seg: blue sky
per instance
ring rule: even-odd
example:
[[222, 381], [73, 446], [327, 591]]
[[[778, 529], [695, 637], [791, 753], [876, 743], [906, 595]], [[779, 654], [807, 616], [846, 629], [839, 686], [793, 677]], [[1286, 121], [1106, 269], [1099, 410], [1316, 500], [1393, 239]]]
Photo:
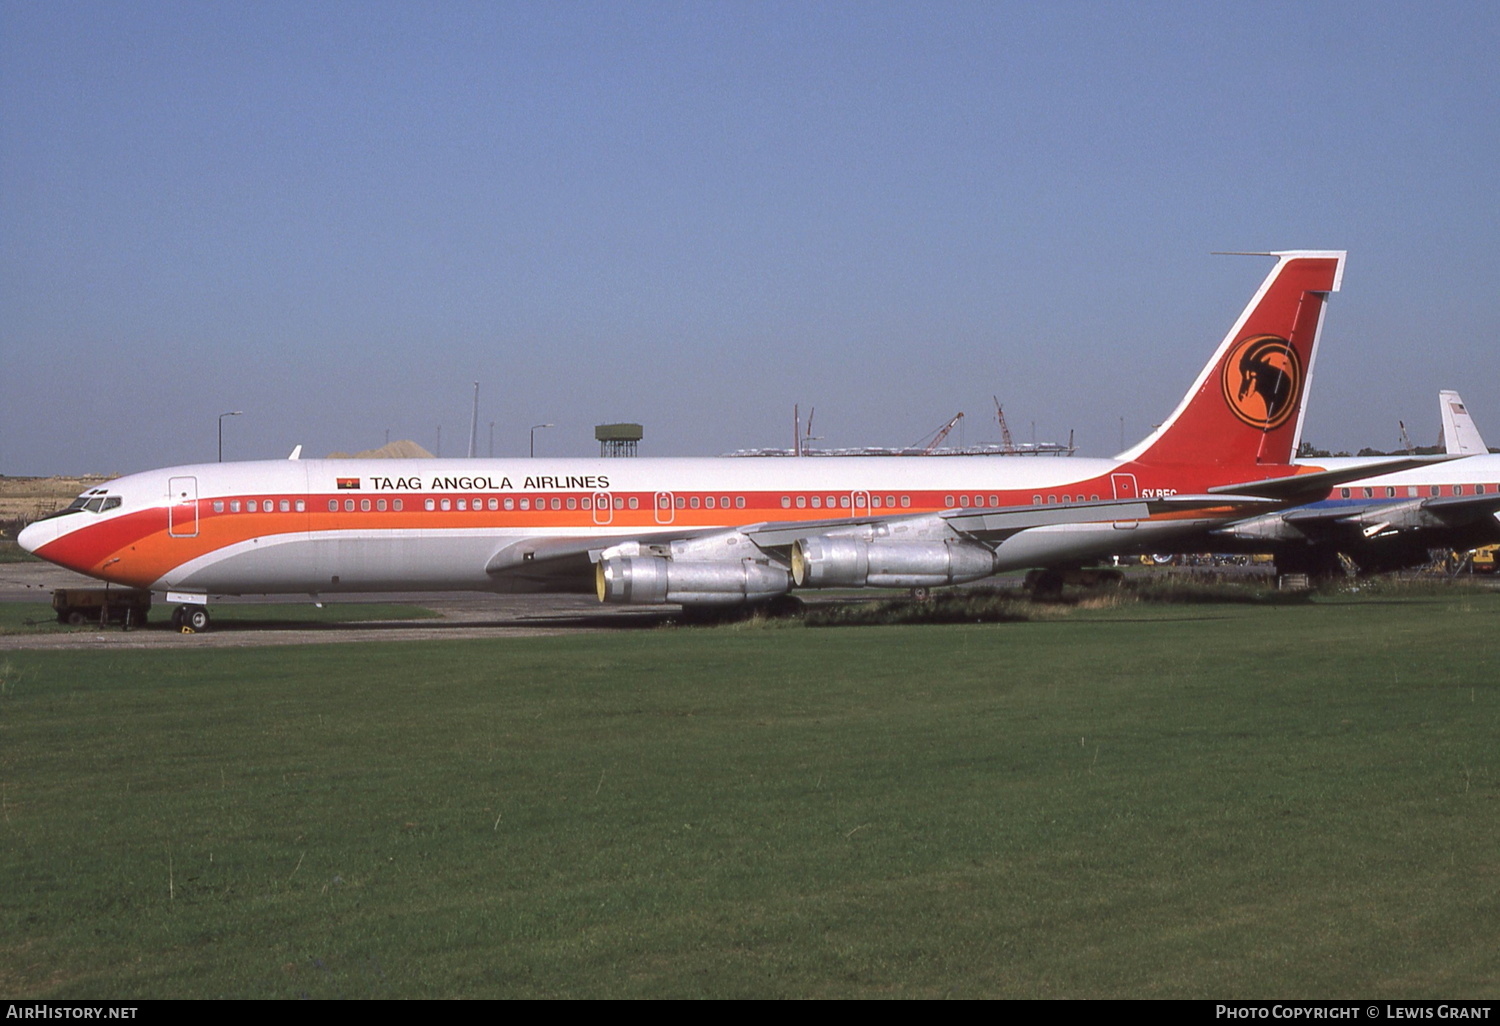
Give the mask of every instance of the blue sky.
[[1344, 290], [1330, 306], [1305, 436], [1324, 447], [1396, 446], [1398, 417], [1420, 443], [1436, 440], [1438, 388], [1460, 388], [1492, 444], [1500, 440], [1500, 5], [1489, 3], [601, 3], [0, 3], [0, 473], [122, 472], [214, 458], [216, 415], [227, 410], [226, 457], [259, 458], [375, 447], [388, 435], [462, 454], [474, 381], [481, 381], [481, 453], [494, 420], [497, 455], [524, 455], [532, 423], [543, 455], [594, 455], [593, 424], [628, 419], [646, 424], [643, 455], [695, 455], [789, 443], [792, 403], [817, 407], [815, 430], [829, 445], [908, 444], [965, 410], [967, 442], [998, 441], [990, 396], [1000, 395], [1017, 436], [1077, 440], [1085, 454], [1109, 455], [1168, 414], [1266, 271], [1269, 260], [1210, 256], [1213, 250], [1348, 248]]

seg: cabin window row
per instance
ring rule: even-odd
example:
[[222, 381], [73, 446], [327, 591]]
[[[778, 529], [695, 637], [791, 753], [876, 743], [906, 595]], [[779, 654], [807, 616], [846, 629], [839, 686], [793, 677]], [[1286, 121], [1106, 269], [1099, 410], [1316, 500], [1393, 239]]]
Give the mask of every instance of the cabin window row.
[[[1056, 495], [1050, 494], [1045, 496], [1033, 494], [1033, 505], [1057, 504], [1074, 502], [1099, 501], [1100, 497], [1098, 494], [1084, 495], [1079, 493], [1076, 498], [1064, 493], [1060, 498]], [[995, 497], [991, 496], [991, 505], [995, 505]]]
[[214, 513], [230, 513], [251, 512], [306, 512], [306, 500], [269, 499], [227, 500], [213, 500], [212, 505]]
[[658, 493], [656, 501], [658, 509], [663, 510], [670, 508], [680, 509], [712, 509], [719, 508], [728, 509], [732, 507], [742, 509], [746, 507], [746, 500], [744, 496], [736, 496], [722, 495], [717, 497], [712, 495], [676, 495], [670, 496], [665, 493]]
[[[811, 508], [850, 509], [853, 505], [853, 496], [846, 494], [782, 496], [779, 503], [784, 510], [794, 506], [799, 509]], [[898, 498], [893, 494], [882, 495], [870, 493], [867, 499], [869, 508], [898, 508]], [[899, 497], [899, 507], [909, 508], [912, 500], [908, 494]]]
[[[475, 496], [457, 498], [425, 499], [422, 507], [427, 511], [487, 511], [544, 510], [549, 508], [549, 498], [543, 497], [504, 498]], [[550, 502], [551, 509], [588, 510], [593, 509], [593, 499], [589, 497], [575, 497], [551, 497]], [[356, 500], [346, 498], [342, 503], [343, 511], [350, 512], [356, 511]], [[372, 510], [372, 499], [360, 499], [358, 503], [358, 510], [367, 512]], [[388, 507], [386, 499], [375, 499], [373, 503], [374, 511], [386, 511]], [[402, 511], [404, 507], [403, 499], [393, 499], [389, 507], [393, 511]], [[340, 500], [330, 498], [327, 506], [331, 513], [340, 510]], [[614, 500], [615, 509], [627, 508], [627, 501], [623, 497]], [[634, 509], [639, 507], [638, 499], [633, 497], [628, 500], [628, 507]]]
[[[593, 511], [597, 502], [593, 496], [533, 496], [503, 498], [475, 496], [456, 498], [425, 498], [423, 508], [428, 511], [490, 511], [573, 510]], [[670, 496], [664, 493], [658, 495], [656, 502], [659, 509], [687, 509], [746, 508], [747, 502], [745, 496]], [[609, 499], [597, 499], [599, 509], [636, 510], [642, 508], [639, 496], [614, 496]], [[372, 511], [372, 499], [344, 499], [341, 507], [345, 512]], [[388, 509], [386, 499], [376, 499], [373, 506], [376, 511], [384, 511]], [[340, 500], [330, 499], [327, 506], [330, 512], [340, 511]], [[402, 499], [394, 499], [390, 508], [399, 511], [403, 509]]]
[[[476, 496], [472, 498], [427, 498], [422, 502], [425, 511], [485, 511], [578, 510], [591, 511], [596, 507], [593, 496], [550, 496], [507, 497], [503, 498]], [[640, 509], [640, 499], [636, 496], [623, 497], [615, 496], [610, 504], [615, 510]], [[598, 503], [600, 509], [609, 508], [602, 497]], [[400, 510], [399, 500], [395, 500], [398, 504], [394, 507]], [[346, 499], [346, 509], [351, 508]], [[335, 507], [331, 501], [330, 510]]]
[[[359, 511], [370, 512], [372, 508], [376, 511], [385, 511], [389, 508], [395, 511], [403, 511], [405, 502], [401, 499], [390, 500], [389, 507], [386, 499], [371, 500], [366, 498], [358, 500], [350, 499], [343, 500], [343, 509], [347, 512], [352, 512], [356, 510], [356, 502]], [[328, 510], [333, 513], [340, 509], [340, 501], [336, 499], [329, 499], [328, 504]]]
[[[1403, 490], [1391, 485], [1381, 487], [1363, 487], [1356, 489], [1345, 487], [1340, 489], [1341, 498], [1397, 498], [1399, 492], [1403, 492], [1405, 497], [1421, 497], [1423, 488], [1418, 486], [1406, 486]], [[1472, 495], [1500, 494], [1500, 485], [1475, 484]], [[1444, 486], [1433, 485], [1425, 487], [1428, 497], [1438, 497], [1444, 494]], [[1460, 496], [1467, 494], [1465, 485], [1449, 485], [1447, 495]]]
[[[424, 509], [428, 511], [499, 511], [564, 510], [592, 510], [596, 506], [593, 496], [554, 496], [550, 497], [542, 496], [507, 497], [503, 498], [475, 496], [471, 499], [467, 498], [424, 499]], [[639, 509], [639, 498], [614, 497], [612, 504], [615, 509]], [[602, 498], [599, 502], [599, 508], [607, 508]]]

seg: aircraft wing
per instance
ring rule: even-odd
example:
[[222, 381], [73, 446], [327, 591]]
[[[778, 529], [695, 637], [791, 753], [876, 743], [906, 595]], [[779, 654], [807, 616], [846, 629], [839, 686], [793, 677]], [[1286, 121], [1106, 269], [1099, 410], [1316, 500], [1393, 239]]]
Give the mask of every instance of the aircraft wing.
[[544, 590], [550, 585], [563, 585], [591, 579], [597, 553], [608, 547], [633, 542], [643, 545], [661, 544], [704, 534], [710, 531], [689, 532], [668, 530], [641, 534], [624, 534], [614, 537], [586, 536], [536, 536], [515, 541], [499, 549], [486, 563], [485, 572], [493, 578], [508, 578], [528, 582]]
[[1382, 476], [1450, 460], [1456, 457], [1446, 456], [1396, 458], [1383, 462], [1299, 474], [1250, 482], [1245, 482], [1209, 488], [1208, 493], [1230, 496], [1261, 497], [1297, 506], [1326, 498], [1330, 489], [1351, 481]]
[[1353, 522], [1379, 508], [1379, 504], [1371, 503], [1355, 506], [1337, 506], [1295, 509], [1281, 514], [1280, 517], [1284, 522], [1298, 526], [1299, 528], [1348, 521]]
[[1188, 513], [1206, 509], [1235, 510], [1247, 514], [1279, 503], [1260, 496], [1205, 494], [1026, 506], [957, 508], [933, 514], [871, 515], [808, 521], [769, 521], [737, 528], [712, 528], [688, 531], [670, 529], [605, 538], [552, 536], [523, 539], [504, 546], [491, 557], [485, 569], [491, 577], [519, 579], [541, 588], [578, 582], [593, 573], [592, 565], [605, 550], [626, 547], [632, 554], [727, 533], [741, 533], [767, 554], [788, 560], [790, 547], [800, 539], [873, 525], [940, 521], [961, 534], [992, 544], [1034, 527], [1139, 520], [1161, 513]]
[[1450, 524], [1465, 523], [1481, 519], [1500, 510], [1500, 494], [1434, 497], [1418, 499], [1374, 501], [1353, 506], [1345, 505], [1293, 510], [1280, 515], [1285, 522], [1301, 527], [1325, 523], [1340, 523], [1357, 524], [1372, 521], [1377, 518], [1391, 519], [1392, 515], [1420, 511], [1425, 511]]
[[1149, 499], [1099, 500], [1065, 504], [956, 508], [930, 514], [871, 516], [820, 521], [770, 522], [742, 528], [743, 532], [763, 549], [776, 549], [789, 546], [802, 538], [870, 524], [894, 524], [932, 519], [940, 520], [961, 533], [986, 541], [1000, 541], [1027, 529], [1067, 524], [1143, 520], [1154, 514], [1209, 509], [1264, 507], [1275, 503], [1259, 497], [1228, 495], [1188, 495]]
[[1232, 509], [1247, 513], [1273, 505], [1276, 501], [1257, 496], [1234, 494], [1206, 494], [1095, 501], [1055, 505], [946, 510], [938, 515], [955, 529], [982, 540], [996, 542], [1031, 528], [1067, 524], [1138, 520], [1165, 513], [1188, 513], [1211, 509]]
[[1214, 534], [1244, 541], [1257, 539], [1279, 543], [1306, 541], [1340, 545], [1351, 542], [1367, 561], [1379, 556], [1361, 547], [1364, 543], [1401, 538], [1406, 545], [1420, 547], [1425, 540], [1433, 545], [1462, 548], [1490, 542], [1495, 536], [1494, 518], [1500, 517], [1500, 493], [1331, 504], [1273, 512], [1217, 528]]
[[1500, 513], [1500, 494], [1487, 494], [1485, 495], [1434, 497], [1423, 500], [1423, 509], [1451, 523], [1468, 522], [1479, 519], [1483, 519], [1486, 515]]

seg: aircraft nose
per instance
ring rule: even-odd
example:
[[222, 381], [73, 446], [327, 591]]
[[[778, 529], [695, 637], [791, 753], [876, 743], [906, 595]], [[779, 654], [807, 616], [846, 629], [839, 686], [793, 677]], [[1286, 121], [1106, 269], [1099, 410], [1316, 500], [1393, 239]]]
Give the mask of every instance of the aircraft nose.
[[18, 535], [16, 540], [20, 547], [29, 553], [33, 553], [48, 542], [56, 538], [56, 525], [46, 522], [40, 522], [27, 525]]

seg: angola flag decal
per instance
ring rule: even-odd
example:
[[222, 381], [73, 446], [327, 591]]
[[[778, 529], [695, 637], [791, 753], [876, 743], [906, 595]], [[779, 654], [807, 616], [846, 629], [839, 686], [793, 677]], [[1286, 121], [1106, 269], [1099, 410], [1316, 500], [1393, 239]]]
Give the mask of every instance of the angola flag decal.
[[340, 490], [356, 490], [360, 489], [360, 478], [337, 478], [337, 488]]

